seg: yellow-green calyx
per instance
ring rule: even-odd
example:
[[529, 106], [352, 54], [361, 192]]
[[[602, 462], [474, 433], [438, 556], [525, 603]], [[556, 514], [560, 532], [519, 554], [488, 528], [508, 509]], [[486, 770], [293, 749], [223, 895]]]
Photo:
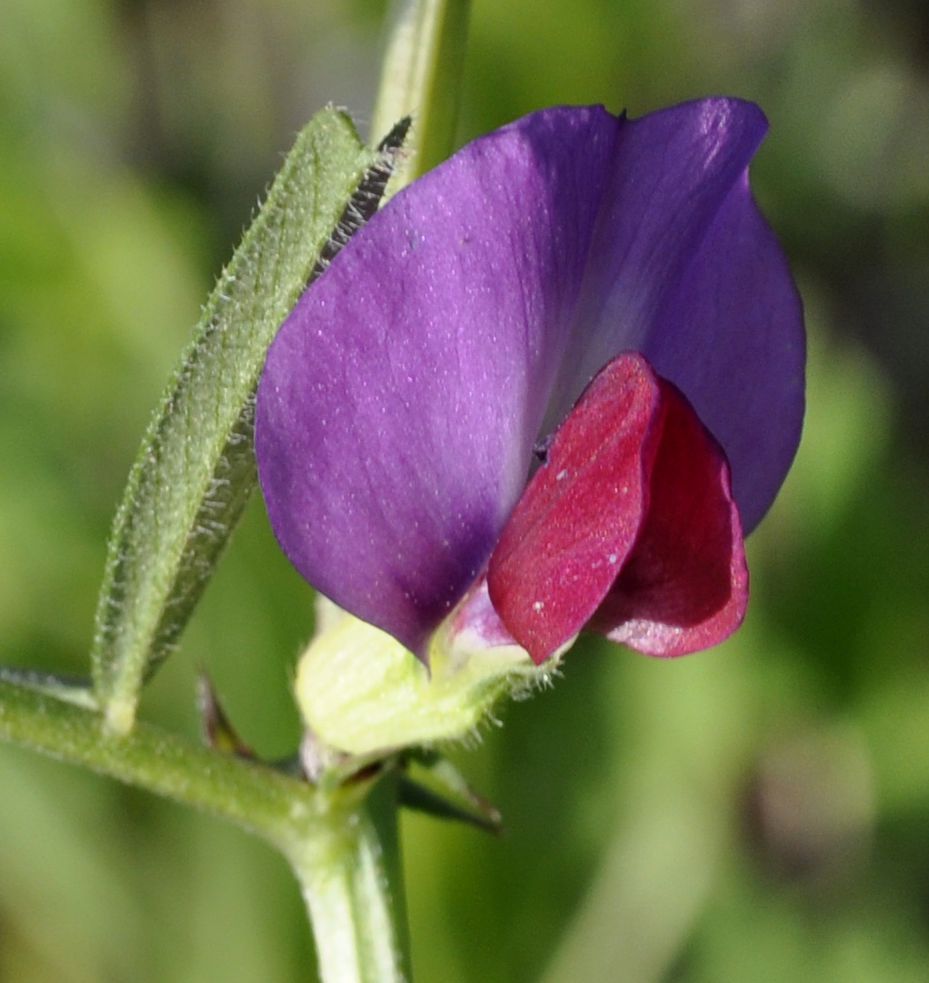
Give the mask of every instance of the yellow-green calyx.
[[[500, 698], [510, 693], [519, 694], [547, 681], [557, 669], [557, 657], [536, 668], [524, 649], [499, 638], [489, 639], [480, 629], [482, 617], [468, 619], [461, 609], [437, 632], [430, 646], [428, 667], [390, 635], [319, 598], [316, 636], [300, 658], [296, 680], [296, 696], [303, 720], [316, 740], [333, 749], [359, 756], [411, 746], [459, 740], [472, 736]], [[481, 606], [464, 602], [472, 611]]]

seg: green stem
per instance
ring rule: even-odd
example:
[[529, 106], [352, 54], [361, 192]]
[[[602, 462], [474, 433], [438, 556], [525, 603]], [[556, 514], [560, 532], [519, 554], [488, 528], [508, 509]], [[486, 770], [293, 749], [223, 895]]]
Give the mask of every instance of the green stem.
[[0, 738], [106, 775], [218, 816], [266, 839], [283, 853], [294, 869], [310, 911], [317, 944], [320, 973], [323, 983], [399, 983], [409, 977], [396, 830], [396, 776], [390, 773], [378, 780], [356, 781], [327, 792], [269, 766], [202, 747], [139, 721], [127, 736], [114, 736], [105, 726], [100, 712], [28, 685], [0, 677]]
[[324, 983], [399, 983], [410, 978], [407, 937], [397, 841], [396, 776], [387, 775], [362, 807], [344, 825], [330, 828], [327, 835], [298, 840], [285, 852], [299, 881], [313, 928], [321, 974]]
[[379, 91], [372, 120], [371, 137], [375, 142], [381, 139], [399, 119], [408, 115], [413, 117], [411, 137], [406, 146], [408, 153], [405, 163], [395, 174], [389, 189], [394, 192], [446, 158], [453, 149], [461, 87], [461, 80], [470, 5], [469, 0], [393, 0]]

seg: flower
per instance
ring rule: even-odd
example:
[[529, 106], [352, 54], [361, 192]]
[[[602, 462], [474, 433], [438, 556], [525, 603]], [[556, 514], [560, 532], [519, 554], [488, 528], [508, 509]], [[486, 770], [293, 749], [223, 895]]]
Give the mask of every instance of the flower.
[[653, 655], [677, 655], [716, 643], [740, 624], [748, 596], [742, 540], [770, 506], [797, 449], [803, 413], [804, 337], [800, 302], [782, 252], [751, 197], [746, 169], [768, 125], [757, 106], [728, 98], [687, 103], [633, 121], [595, 106], [541, 110], [474, 142], [392, 199], [348, 244], [302, 297], [270, 348], [257, 399], [256, 442], [259, 476], [273, 530], [295, 567], [323, 594], [425, 659], [431, 637], [454, 610], [482, 623], [487, 638], [514, 639], [540, 663], [587, 627]]

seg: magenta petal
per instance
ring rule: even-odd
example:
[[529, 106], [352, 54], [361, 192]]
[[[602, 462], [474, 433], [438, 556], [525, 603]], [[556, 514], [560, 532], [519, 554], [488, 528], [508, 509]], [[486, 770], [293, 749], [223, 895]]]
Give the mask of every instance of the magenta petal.
[[748, 578], [739, 513], [732, 499], [728, 466], [722, 451], [681, 394], [672, 385], [661, 379], [662, 409], [659, 444], [649, 480], [649, 506], [639, 536], [619, 576], [592, 620], [591, 628], [640, 651], [656, 656], [678, 656], [719, 644], [742, 623], [748, 600]]
[[474, 143], [396, 197], [337, 256], [327, 271], [304, 295], [272, 344], [258, 393], [256, 443], [260, 479], [273, 529], [288, 556], [305, 578], [340, 605], [388, 631], [421, 656], [429, 634], [462, 595], [485, 564], [507, 516], [523, 489], [536, 439], [570, 331], [604, 187], [614, 164], [614, 146], [621, 123], [600, 108], [542, 111]]
[[507, 629], [538, 664], [581, 631], [611, 589], [634, 546], [648, 506], [649, 483], [661, 422], [661, 387], [643, 357], [629, 353], [615, 358], [594, 380], [549, 443], [546, 464], [537, 471], [506, 526], [490, 561], [488, 580], [491, 601]]
[[748, 579], [738, 510], [731, 496], [728, 467], [723, 453], [676, 387], [655, 375], [643, 356], [628, 354], [615, 358], [593, 381], [550, 442], [545, 465], [536, 473], [506, 526], [490, 562], [488, 580], [490, 599], [505, 628], [539, 664], [587, 626], [648, 654], [675, 657], [722, 641], [742, 622], [748, 598]]

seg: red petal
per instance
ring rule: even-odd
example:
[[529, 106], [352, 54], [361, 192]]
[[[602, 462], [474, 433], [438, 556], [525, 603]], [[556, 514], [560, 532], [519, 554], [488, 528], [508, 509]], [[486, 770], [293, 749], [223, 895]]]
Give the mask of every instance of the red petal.
[[649, 475], [657, 451], [662, 390], [646, 360], [635, 353], [618, 356], [598, 374], [552, 439], [545, 464], [536, 472], [506, 525], [490, 561], [488, 579], [491, 601], [508, 630], [539, 664], [582, 629], [611, 589], [637, 538], [647, 504]]
[[658, 453], [652, 470], [648, 511], [639, 539], [613, 587], [589, 627], [644, 653], [662, 656], [682, 655], [720, 643], [740, 625], [748, 602], [748, 578], [739, 513], [731, 495], [729, 467], [721, 448], [701, 423], [692, 407], [674, 386], [660, 378], [664, 416]]
[[588, 625], [612, 639], [653, 655], [676, 656], [715, 644], [732, 632], [744, 617], [748, 587], [739, 516], [731, 495], [729, 470], [723, 453], [677, 388], [655, 375], [643, 357], [630, 353], [614, 359], [596, 377], [552, 439], [545, 464], [537, 472], [514, 511], [491, 558], [488, 579], [491, 602], [510, 633], [539, 664]]

